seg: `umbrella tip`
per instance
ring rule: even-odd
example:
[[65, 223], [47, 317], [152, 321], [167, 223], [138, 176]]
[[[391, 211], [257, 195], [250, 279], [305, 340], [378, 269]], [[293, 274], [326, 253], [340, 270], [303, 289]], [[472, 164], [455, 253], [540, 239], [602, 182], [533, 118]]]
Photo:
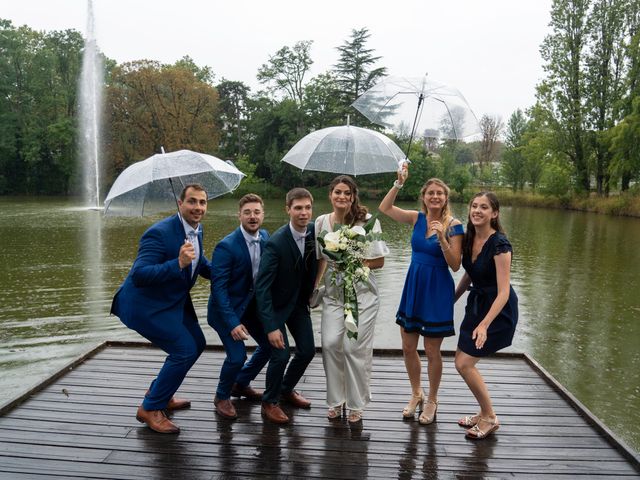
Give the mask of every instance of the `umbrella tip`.
[[350, 114], [347, 114], [347, 126], [350, 126]]
[[160, 149], [161, 149], [161, 153], [164, 154], [165, 154], [165, 151], [163, 146], [161, 146]]

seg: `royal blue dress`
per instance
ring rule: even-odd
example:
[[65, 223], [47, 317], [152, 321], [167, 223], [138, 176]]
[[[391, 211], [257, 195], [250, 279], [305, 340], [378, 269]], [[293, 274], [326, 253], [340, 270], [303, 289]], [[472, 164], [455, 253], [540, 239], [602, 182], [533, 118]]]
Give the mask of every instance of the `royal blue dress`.
[[467, 300], [464, 318], [460, 328], [460, 334], [458, 342], [458, 348], [469, 355], [476, 357], [486, 356], [511, 345], [518, 318], [518, 300], [514, 289], [510, 286], [509, 299], [499, 314], [492, 322], [487, 331], [487, 339], [482, 349], [477, 349], [472, 338], [473, 331], [484, 318], [491, 307], [497, 295], [497, 280], [494, 256], [501, 253], [512, 252], [512, 246], [504, 234], [497, 232], [489, 236], [474, 263], [468, 256], [463, 256], [462, 263], [463, 267], [471, 279], [472, 283]]
[[[453, 279], [435, 233], [426, 239], [425, 235], [428, 230], [426, 216], [421, 211], [414, 226], [411, 242], [412, 248], [412, 258], [406, 278], [399, 307], [396, 318], [396, 323], [403, 327], [406, 332], [416, 332], [427, 337], [445, 337], [454, 335], [453, 310], [455, 287]], [[463, 226], [459, 224], [449, 228], [449, 237], [465, 234]]]

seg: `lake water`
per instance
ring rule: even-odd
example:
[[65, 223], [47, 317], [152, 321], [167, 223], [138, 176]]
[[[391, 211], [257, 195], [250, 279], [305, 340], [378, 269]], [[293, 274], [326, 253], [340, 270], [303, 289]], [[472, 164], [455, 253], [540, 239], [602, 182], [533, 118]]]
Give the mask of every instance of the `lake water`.
[[[513, 207], [503, 209], [500, 215], [514, 248], [512, 282], [520, 300], [520, 320], [511, 351], [525, 351], [532, 356], [633, 449], [640, 450], [640, 352], [640, 287], [640, 220], [583, 213]], [[75, 208], [73, 201], [60, 199], [0, 198], [0, 405], [40, 381], [86, 350], [105, 340], [141, 340], [108, 313], [112, 295], [126, 275], [136, 254], [138, 239], [146, 228], [161, 217], [127, 218], [105, 218], [98, 212]], [[378, 276], [382, 299], [376, 330], [375, 347], [400, 348], [399, 331], [393, 320], [410, 258], [410, 229], [381, 216], [382, 226], [391, 252]], [[236, 199], [211, 200], [205, 223], [205, 250], [209, 255], [216, 242], [237, 226]], [[191, 293], [209, 344], [220, 344], [217, 335], [206, 323], [206, 309], [209, 291], [207, 282], [202, 278]], [[282, 201], [267, 201], [265, 227], [272, 231], [287, 221]], [[315, 215], [329, 211], [328, 202], [316, 201]], [[456, 305], [456, 331], [463, 316], [463, 301]], [[454, 205], [457, 218], [466, 218], [466, 205]], [[319, 311], [313, 313], [316, 336], [319, 343]], [[455, 349], [455, 338], [445, 339], [444, 348]], [[453, 275], [457, 281], [463, 272]]]

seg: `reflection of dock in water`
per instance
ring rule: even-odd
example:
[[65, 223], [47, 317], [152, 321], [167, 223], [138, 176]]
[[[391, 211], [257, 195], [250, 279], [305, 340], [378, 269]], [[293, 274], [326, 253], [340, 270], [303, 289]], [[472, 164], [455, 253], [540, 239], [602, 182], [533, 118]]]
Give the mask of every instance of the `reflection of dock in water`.
[[[178, 394], [192, 401], [192, 409], [176, 412], [173, 417], [183, 431], [178, 435], [159, 435], [135, 421], [135, 411], [165, 355], [162, 351], [135, 343], [106, 343], [85, 355], [27, 393], [0, 408], [0, 478], [31, 478], [39, 476], [66, 478], [302, 478], [484, 478], [525, 477], [529, 478], [630, 477], [640, 476], [640, 457], [615, 438], [613, 434], [532, 360], [522, 354], [500, 355], [486, 359], [479, 365], [491, 392], [502, 426], [495, 435], [481, 442], [464, 439], [464, 430], [455, 423], [459, 417], [476, 412], [477, 405], [453, 365], [453, 356], [446, 356], [437, 421], [428, 427], [402, 420], [401, 412], [411, 393], [400, 352], [376, 352], [372, 378], [373, 397], [360, 427], [351, 427], [345, 420], [326, 420], [324, 371], [318, 354], [297, 389], [313, 402], [311, 410], [284, 410], [292, 415], [292, 423], [283, 427], [262, 423], [259, 403], [234, 400], [240, 418], [234, 421], [223, 420], [213, 413], [213, 396], [224, 354], [217, 348], [206, 351], [187, 377]], [[254, 384], [260, 388], [264, 382], [264, 372]]]

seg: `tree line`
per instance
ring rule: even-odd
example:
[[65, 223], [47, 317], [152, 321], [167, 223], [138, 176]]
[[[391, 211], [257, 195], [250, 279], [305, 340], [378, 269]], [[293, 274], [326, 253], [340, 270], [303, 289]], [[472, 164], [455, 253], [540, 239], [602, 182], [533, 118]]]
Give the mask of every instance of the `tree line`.
[[[540, 48], [546, 76], [537, 86], [535, 105], [515, 111], [505, 123], [500, 117], [481, 115], [479, 138], [474, 142], [442, 141], [423, 136], [411, 145], [412, 174], [402, 196], [415, 199], [423, 180], [434, 175], [443, 178], [461, 196], [471, 184], [489, 189], [501, 186], [559, 196], [594, 191], [603, 196], [614, 190], [635, 190], [640, 172], [640, 140], [639, 49], [640, 0], [554, 0], [551, 11], [550, 31]], [[256, 73], [261, 88], [254, 93], [244, 82], [217, 78], [211, 68], [198, 66], [188, 55], [171, 65], [147, 59], [121, 64], [105, 58], [105, 73], [104, 192], [124, 168], [157, 152], [188, 148], [232, 160], [247, 175], [242, 189], [290, 188], [295, 185], [326, 186], [332, 174], [302, 172], [280, 160], [299, 139], [313, 130], [344, 124], [349, 114], [352, 124], [379, 130], [351, 107], [351, 103], [388, 73], [379, 55], [367, 45], [372, 33], [361, 27], [336, 47], [336, 62], [329, 70], [311, 78], [312, 40], [300, 41], [272, 53]], [[16, 27], [6, 20], [0, 22], [0, 194], [69, 195], [79, 193], [80, 166], [77, 161], [77, 93], [83, 43], [82, 35], [75, 31], [37, 32], [26, 26]], [[358, 178], [364, 189], [375, 190], [387, 187], [392, 175]], [[409, 135], [398, 134], [393, 138], [405, 150]]]

